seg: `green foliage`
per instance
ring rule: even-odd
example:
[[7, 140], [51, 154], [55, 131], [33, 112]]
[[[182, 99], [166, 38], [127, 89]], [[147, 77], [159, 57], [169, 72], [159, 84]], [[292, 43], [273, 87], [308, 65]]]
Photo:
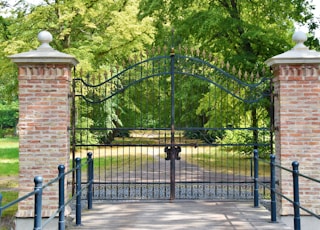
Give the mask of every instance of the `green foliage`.
[[81, 130], [77, 130], [76, 133], [75, 139], [77, 143], [84, 143], [84, 141], [88, 144], [94, 144], [98, 143], [98, 139], [96, 135], [95, 135], [86, 128], [89, 127], [94, 123], [92, 119], [85, 117], [79, 117], [77, 121], [78, 121], [77, 127]]
[[6, 135], [14, 135], [14, 131], [18, 122], [18, 106], [17, 102], [14, 102], [10, 103], [0, 103], [0, 138], [5, 136]]
[[77, 97], [76, 102], [75, 100], [77, 110], [76, 115], [79, 122], [75, 125], [80, 129], [76, 136], [77, 141], [93, 144], [106, 144], [110, 143], [118, 133], [114, 130], [122, 126], [122, 122], [118, 115], [122, 109], [118, 100], [114, 97], [112, 97], [107, 100], [106, 99], [111, 93], [115, 91], [115, 88], [121, 86], [120, 82], [109, 81], [108, 83], [103, 84], [104, 78], [103, 74], [98, 73], [87, 75], [87, 77], [81, 76], [79, 77], [86, 78], [86, 84], [82, 85], [81, 82], [77, 82], [78, 92], [81, 92], [82, 97]]
[[3, 128], [11, 128], [16, 126], [18, 118], [18, 105], [16, 101], [15, 103], [7, 104], [9, 103], [4, 103], [0, 104], [0, 127]]
[[[137, 60], [141, 50], [149, 50], [151, 45], [163, 45], [172, 46], [184, 45], [208, 51], [219, 59], [227, 61], [238, 69], [250, 72], [254, 69], [260, 71], [266, 59], [288, 50], [292, 47], [291, 38], [293, 31], [293, 22], [309, 24], [310, 34], [320, 25], [310, 12], [311, 6], [307, 1], [301, 0], [292, 1], [288, 0], [279, 1], [245, 0], [241, 1], [227, 0], [223, 1], [213, 0], [138, 0], [121, 0], [117, 1], [105, 0], [70, 0], [66, 1], [44, 1], [40, 4], [30, 4], [20, 0], [10, 12], [0, 17], [0, 101], [11, 102], [17, 100], [17, 68], [6, 56], [34, 49], [39, 45], [35, 34], [45, 29], [53, 34], [54, 40], [51, 44], [57, 50], [74, 55], [80, 62], [76, 69], [91, 72], [115, 71], [105, 63], [113, 65], [133, 59]], [[85, 137], [91, 143], [110, 143], [117, 134], [114, 130], [120, 127], [170, 127], [170, 81], [168, 75], [157, 78], [149, 78], [132, 87], [132, 91], [122, 93], [106, 102], [101, 108], [92, 104], [87, 108], [88, 104], [77, 101], [78, 128], [91, 128], [75, 138], [80, 139]], [[264, 110], [268, 103], [250, 106], [240, 102], [226, 91], [220, 90], [194, 78], [176, 75], [176, 97], [175, 118], [177, 127], [200, 127], [213, 128], [240, 127], [246, 119], [246, 125], [255, 126], [261, 120], [267, 120], [266, 116], [255, 116], [247, 117], [242, 111], [247, 110], [251, 112]], [[230, 82], [215, 77], [216, 83], [231, 92], [236, 92], [247, 97], [252, 96], [250, 91], [230, 86]], [[9, 118], [8, 112], [5, 116], [0, 116], [0, 124], [12, 127], [16, 115]], [[200, 134], [212, 140], [222, 136], [225, 132], [218, 130]], [[89, 98], [104, 98], [103, 93], [86, 90], [82, 94]], [[307, 44], [312, 48], [319, 49], [319, 40], [310, 35]], [[147, 74], [147, 67], [139, 66], [131, 76]], [[105, 91], [115, 91], [115, 84], [111, 83]], [[102, 132], [96, 130], [97, 127], [107, 127], [106, 131]], [[116, 84], [124, 85], [128, 82], [124, 78]], [[9, 5], [10, 1], [1, 1], [1, 6]], [[193, 68], [191, 62], [190, 70], [197, 72], [200, 68]], [[235, 74], [245, 82], [245, 75]], [[207, 77], [210, 73], [199, 73]], [[195, 134], [185, 132], [190, 136]], [[172, 28], [176, 29], [172, 35]], [[117, 67], [118, 71], [123, 67]]]
[[257, 145], [258, 147], [259, 153], [259, 157], [261, 158], [268, 159], [270, 155], [269, 147], [270, 140], [270, 136], [268, 131], [262, 131], [258, 132], [258, 140], [255, 140], [253, 131], [247, 130], [243, 130], [237, 129], [239, 130], [226, 130], [224, 135], [223, 138], [216, 139], [218, 144], [222, 144], [225, 146], [225, 150], [228, 151], [234, 149], [240, 154], [244, 156], [252, 156], [253, 152], [253, 146]]
[[158, 31], [156, 37], [159, 44], [167, 43], [164, 37], [169, 37], [171, 27], [175, 28], [175, 42], [179, 44], [192, 44], [194, 47], [209, 50], [214, 54], [221, 55], [224, 60], [228, 60], [231, 64], [252, 71], [253, 67], [258, 63], [262, 63], [269, 58], [273, 56], [288, 50], [293, 45], [290, 43], [293, 30], [293, 21], [304, 23], [309, 21], [314, 17], [310, 12], [311, 8], [308, 2], [304, 0], [290, 1], [292, 0], [274, 1], [264, 1], [260, 0], [256, 1], [246, 0], [241, 1], [227, 0], [223, 1], [213, 0], [204, 0], [189, 1], [173, 0], [169, 1], [155, 0], [141, 0], [139, 16], [141, 18], [148, 16], [154, 17], [154, 24]]
[[80, 62], [76, 68], [87, 71], [96, 70], [107, 63], [111, 64], [125, 60], [131, 57], [138, 51], [142, 50], [146, 46], [152, 43], [154, 31], [151, 18], [147, 17], [141, 21], [137, 20], [136, 16], [138, 12], [138, 2], [134, 0], [122, 0], [118, 1], [104, 0], [99, 1], [93, 0], [72, 0], [68, 1], [45, 1], [41, 4], [37, 5], [28, 4], [23, 1], [19, 1], [10, 13], [0, 18], [0, 62], [2, 67], [0, 71], [0, 87], [1, 97], [7, 96], [16, 98], [17, 92], [17, 69], [6, 56], [35, 49], [39, 44], [36, 35], [42, 30], [47, 30], [52, 33], [54, 39], [51, 45], [57, 50], [74, 55]]

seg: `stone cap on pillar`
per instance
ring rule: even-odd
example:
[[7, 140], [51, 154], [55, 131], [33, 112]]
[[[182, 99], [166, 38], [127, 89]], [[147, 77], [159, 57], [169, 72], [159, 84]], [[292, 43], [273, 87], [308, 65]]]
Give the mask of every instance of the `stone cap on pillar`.
[[307, 37], [305, 33], [300, 31], [296, 31], [293, 35], [292, 39], [296, 44], [293, 49], [290, 50], [286, 52], [273, 57], [269, 59], [265, 62], [268, 66], [272, 66], [278, 64], [320, 64], [320, 52], [315, 51], [313, 50], [309, 50], [309, 48], [308, 47], [304, 45], [304, 43], [307, 39]]
[[60, 64], [70, 64], [74, 66], [75, 66], [79, 63], [77, 59], [71, 55], [60, 52], [52, 48], [49, 44], [53, 39], [52, 34], [47, 31], [41, 31], [38, 35], [38, 39], [41, 44], [36, 50], [34, 50], [9, 56], [10, 59], [14, 62], [18, 64], [35, 63], [40, 63], [45, 64], [43, 63]]

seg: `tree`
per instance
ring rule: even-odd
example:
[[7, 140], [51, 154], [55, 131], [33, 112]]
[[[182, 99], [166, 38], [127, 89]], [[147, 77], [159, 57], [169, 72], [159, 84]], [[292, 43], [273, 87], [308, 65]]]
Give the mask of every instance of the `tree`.
[[[293, 30], [293, 22], [306, 22], [314, 16], [310, 12], [311, 7], [307, 1], [303, 0], [266, 1], [262, 0], [245, 0], [241, 1], [233, 0], [198, 0], [194, 1], [188, 0], [173, 0], [169, 1], [157, 0], [142, 0], [140, 3], [140, 11], [139, 15], [141, 19], [148, 16], [152, 16], [155, 20], [154, 25], [157, 27], [158, 33], [156, 38], [158, 43], [165, 42], [163, 36], [169, 36], [169, 31], [171, 27], [175, 28], [175, 37], [178, 37], [177, 42], [192, 45], [222, 56], [225, 61], [229, 61], [229, 63], [250, 71], [257, 65], [261, 65], [268, 58], [288, 50], [292, 44], [290, 43]], [[167, 31], [166, 35], [162, 32]]]
[[[16, 71], [5, 56], [37, 48], [38, 44], [36, 34], [42, 30], [47, 30], [52, 33], [54, 39], [51, 45], [57, 50], [74, 55], [80, 62], [77, 68], [86, 71], [97, 70], [107, 62], [110, 64], [120, 63], [142, 49], [153, 41], [154, 30], [149, 17], [147, 17], [143, 20], [138, 22], [136, 16], [138, 12], [138, 2], [133, 0], [122, 0], [118, 1], [104, 0], [66, 0], [68, 1], [56, 0], [52, 1], [46, 0], [40, 5], [30, 5], [21, 0], [16, 6], [9, 16], [2, 18], [2, 23], [0, 41], [0, 62], [8, 67], [3, 71], [11, 74], [10, 78], [15, 79], [13, 73]], [[0, 77], [5, 78], [4, 73]]]
[[[160, 44], [175, 45], [189, 45], [209, 52], [233, 66], [249, 73], [254, 71], [263, 74], [264, 61], [273, 56], [286, 51], [292, 47], [291, 38], [294, 28], [294, 22], [306, 23], [314, 18], [310, 11], [312, 7], [308, 2], [303, 0], [266, 1], [258, 0], [245, 0], [241, 1], [233, 0], [207, 0], [203, 1], [179, 0], [164, 1], [160, 0], [141, 0], [139, 15], [140, 19], [150, 15], [155, 19], [154, 24], [157, 29], [156, 42]], [[216, 95], [216, 87], [211, 87], [209, 92], [202, 97], [197, 110], [199, 115], [204, 114], [206, 118], [205, 127], [228, 127], [228, 118], [232, 120], [237, 119], [238, 122], [242, 122], [249, 116], [253, 127], [257, 127], [260, 119], [267, 119], [267, 117], [261, 118], [258, 114], [268, 114], [268, 103], [266, 102], [253, 106], [240, 105], [229, 97], [227, 92], [222, 92], [225, 96], [217, 101], [211, 95]], [[233, 107], [240, 108], [249, 111], [238, 118], [233, 112]], [[170, 37], [171, 28], [175, 28], [174, 37], [174, 44], [170, 44], [170, 40], [164, 38]], [[258, 141], [258, 133], [253, 130], [252, 135], [254, 141]], [[212, 109], [212, 105], [221, 112], [225, 110], [227, 113], [221, 114]], [[228, 82], [220, 82], [221, 86], [228, 89]], [[234, 75], [248, 83], [244, 75]], [[265, 89], [260, 90], [261, 93], [268, 90], [269, 84], [264, 84]], [[244, 124], [237, 124], [239, 128]]]

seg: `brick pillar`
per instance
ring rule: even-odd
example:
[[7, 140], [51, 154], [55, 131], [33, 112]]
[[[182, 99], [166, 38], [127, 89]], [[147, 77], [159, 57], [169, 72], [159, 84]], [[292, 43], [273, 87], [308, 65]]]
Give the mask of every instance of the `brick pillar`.
[[[19, 162], [20, 166], [19, 179], [19, 197], [33, 190], [34, 184], [32, 179], [36, 176], [43, 176], [43, 184], [58, 176], [58, 165], [63, 164], [68, 168], [70, 151], [69, 146], [69, 133], [68, 128], [70, 124], [70, 118], [69, 99], [70, 91], [71, 69], [77, 64], [77, 60], [71, 56], [54, 50], [49, 44], [52, 40], [52, 35], [46, 31], [39, 32], [38, 38], [41, 43], [40, 47], [36, 50], [9, 56], [18, 65], [19, 95]], [[57, 208], [58, 202], [58, 184], [46, 188], [43, 192], [43, 217], [51, 216]], [[19, 203], [17, 217], [24, 218], [33, 217], [34, 213], [34, 204], [33, 197], [25, 201]]]
[[[296, 32], [293, 36], [293, 40], [297, 43], [295, 47], [289, 51], [271, 58], [265, 62], [271, 67], [274, 73], [275, 115], [275, 141], [277, 162], [283, 166], [291, 169], [292, 160], [300, 162], [300, 172], [311, 177], [319, 179], [320, 159], [320, 67], [320, 53], [315, 51], [309, 50], [303, 43], [307, 38], [305, 34], [301, 32]], [[300, 177], [300, 201], [301, 205], [312, 210], [320, 215], [320, 207], [318, 203], [319, 197], [320, 185], [316, 183], [306, 180]], [[286, 171], [277, 169], [280, 180], [280, 191], [288, 197], [293, 199], [292, 175]], [[292, 205], [282, 198], [280, 208], [280, 215], [293, 215], [293, 210]]]

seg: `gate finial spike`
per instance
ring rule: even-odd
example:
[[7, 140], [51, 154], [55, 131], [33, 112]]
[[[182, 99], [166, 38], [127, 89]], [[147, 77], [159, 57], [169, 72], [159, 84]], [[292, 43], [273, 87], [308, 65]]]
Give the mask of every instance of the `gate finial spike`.
[[186, 55], [188, 54], [188, 47], [184, 47], [185, 56]]
[[163, 50], [165, 54], [167, 53], [168, 49], [169, 48], [165, 45], [164, 44]]
[[203, 59], [207, 58], [206, 57], [206, 53], [205, 50], [203, 50], [202, 55]]
[[230, 65], [229, 61], [227, 61], [226, 66], [227, 71], [229, 71], [230, 67]]
[[232, 73], [235, 74], [236, 74], [236, 68], [233, 64], [232, 69]]
[[172, 26], [171, 33], [171, 47], [174, 47], [174, 29]]
[[247, 71], [245, 71], [244, 76], [245, 80], [249, 79], [248, 78], [248, 74]]
[[211, 52], [210, 51], [208, 58], [210, 63], [211, 62], [214, 60], [212, 60], [213, 56]]
[[225, 63], [223, 62], [225, 61], [221, 60], [220, 65], [221, 68], [224, 68]]
[[174, 56], [175, 54], [174, 48], [172, 47], [171, 46], [170, 56]]

